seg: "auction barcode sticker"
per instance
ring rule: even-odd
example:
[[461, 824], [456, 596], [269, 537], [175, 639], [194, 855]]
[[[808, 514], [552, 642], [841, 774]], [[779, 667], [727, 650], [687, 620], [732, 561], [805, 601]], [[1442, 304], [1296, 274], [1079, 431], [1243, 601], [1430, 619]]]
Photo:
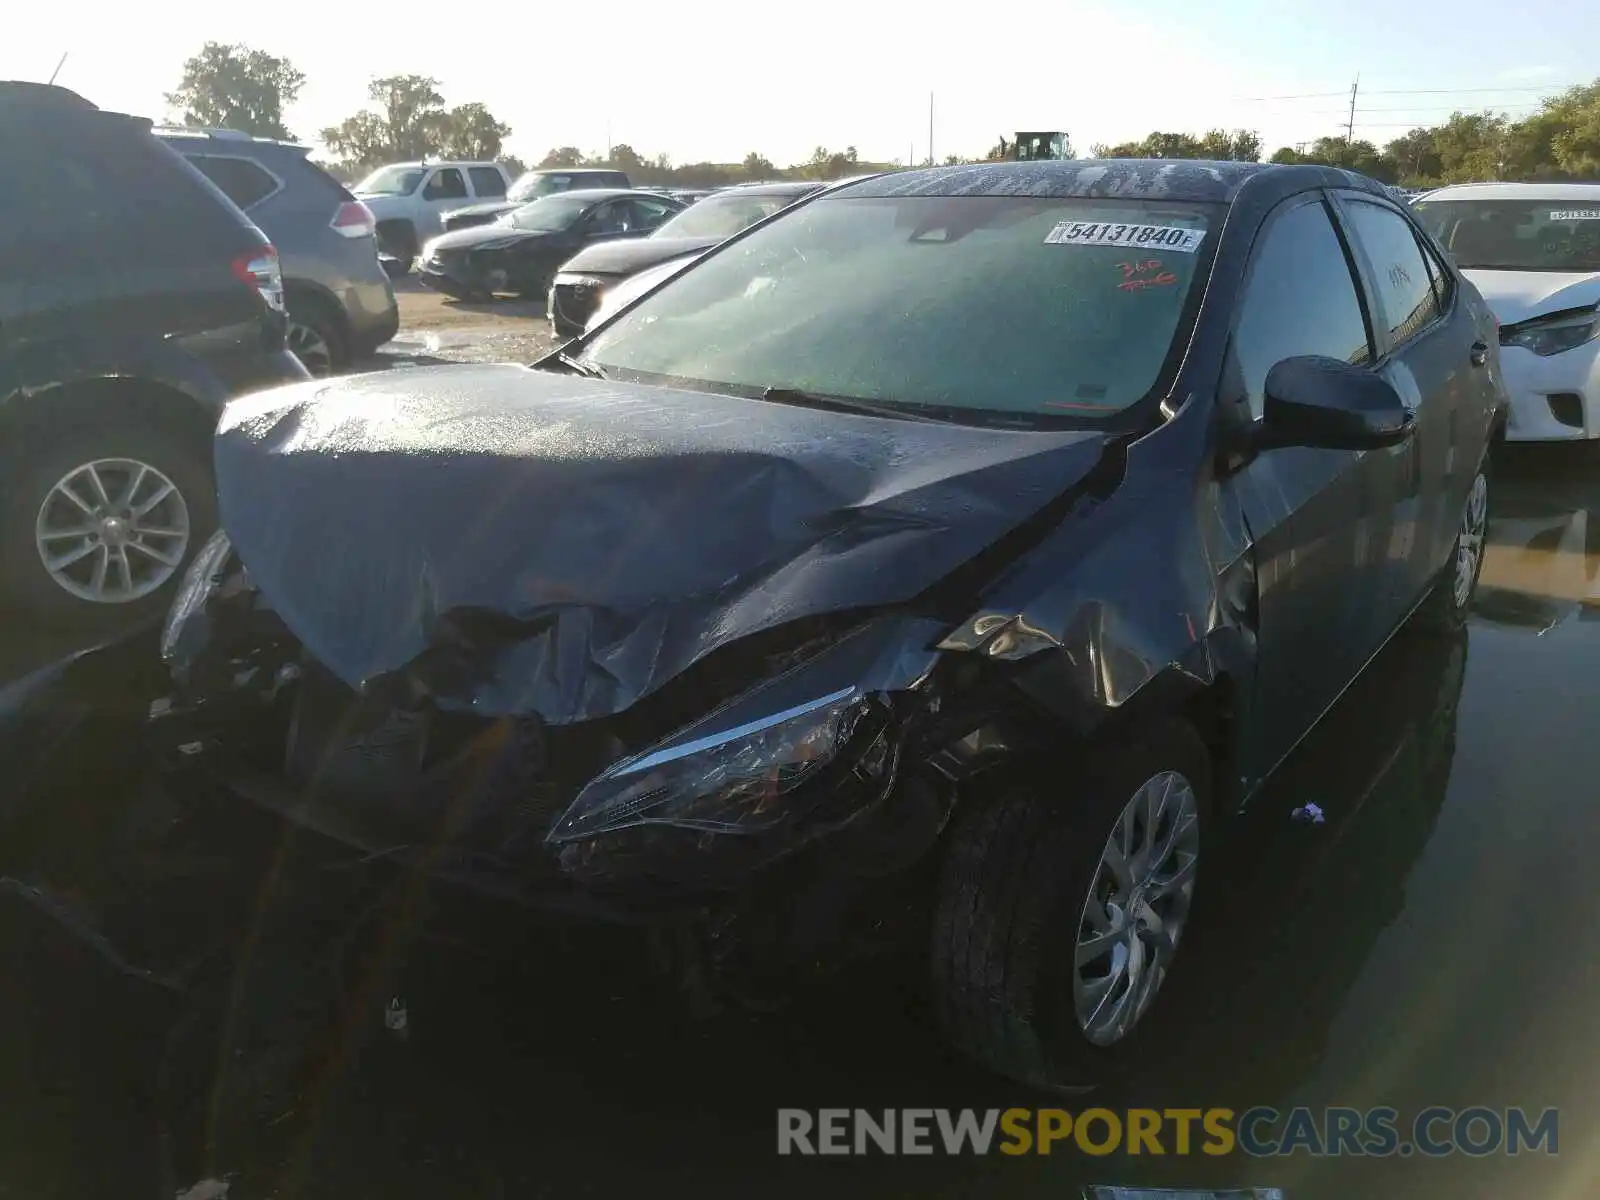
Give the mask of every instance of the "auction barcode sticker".
[[1600, 220], [1600, 208], [1587, 209], [1561, 210], [1551, 212], [1549, 219], [1555, 221]]
[[1064, 221], [1055, 226], [1044, 239], [1046, 244], [1111, 246], [1118, 247], [1157, 248], [1192, 254], [1199, 248], [1205, 235], [1205, 230], [1186, 227], [1098, 222]]

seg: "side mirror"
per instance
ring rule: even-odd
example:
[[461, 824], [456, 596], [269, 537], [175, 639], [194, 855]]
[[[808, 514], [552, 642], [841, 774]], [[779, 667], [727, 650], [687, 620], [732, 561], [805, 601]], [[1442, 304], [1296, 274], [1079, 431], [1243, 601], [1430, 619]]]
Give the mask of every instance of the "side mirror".
[[1271, 368], [1265, 382], [1264, 414], [1261, 429], [1264, 448], [1294, 446], [1355, 450], [1392, 446], [1406, 439], [1413, 432], [1414, 418], [1393, 386], [1372, 370], [1330, 357], [1298, 356], [1282, 360]]

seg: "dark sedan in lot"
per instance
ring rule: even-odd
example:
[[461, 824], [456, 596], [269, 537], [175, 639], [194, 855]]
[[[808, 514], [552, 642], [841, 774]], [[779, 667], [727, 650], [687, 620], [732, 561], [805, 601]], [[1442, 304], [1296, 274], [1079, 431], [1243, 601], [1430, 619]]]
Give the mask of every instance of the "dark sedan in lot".
[[566, 262], [555, 277], [549, 293], [548, 315], [557, 336], [570, 337], [582, 333], [609, 288], [630, 276], [670, 260], [697, 254], [827, 186], [815, 180], [738, 186], [718, 192], [697, 201], [656, 229], [647, 239], [591, 245]]
[[921, 915], [936, 1007], [953, 1042], [990, 1068], [1038, 1084], [1085, 1083], [1127, 1064], [1176, 1013], [1158, 1001], [1185, 944], [1197, 888], [1227, 888], [1214, 840], [1402, 624], [1458, 631], [1478, 581], [1488, 511], [1488, 449], [1507, 405], [1490, 311], [1404, 208], [1366, 177], [1322, 166], [1122, 161], [987, 164], [885, 176], [849, 185], [728, 240], [578, 341], [534, 365], [439, 367], [285, 388], [229, 406], [214, 443], [223, 527], [189, 572], [160, 640], [172, 674], [151, 733], [173, 763], [375, 854], [495, 895], [655, 925], [665, 958], [708, 987], [814, 963], [832, 935]]
[[548, 196], [503, 215], [492, 223], [446, 233], [426, 243], [420, 259], [419, 276], [423, 284], [459, 299], [487, 298], [502, 291], [544, 298], [561, 263], [592, 243], [644, 237], [685, 207], [682, 203], [665, 196], [629, 189], [587, 189]]

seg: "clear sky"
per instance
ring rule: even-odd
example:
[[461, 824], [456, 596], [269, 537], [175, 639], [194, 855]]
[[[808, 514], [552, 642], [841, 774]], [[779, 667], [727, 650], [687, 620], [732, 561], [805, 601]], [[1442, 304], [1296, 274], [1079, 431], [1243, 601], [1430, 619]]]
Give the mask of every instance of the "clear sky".
[[1435, 123], [1456, 107], [1529, 113], [1542, 91], [1600, 76], [1600, 1], [1516, 9], [1491, 0], [1142, 0], [1138, 5], [1021, 0], [989, 7], [840, 0], [758, 5], [702, 1], [585, 0], [581, 3], [342, 4], [319, 0], [277, 0], [266, 6], [171, 0], [157, 7], [112, 8], [100, 0], [55, 0], [6, 18], [0, 44], [0, 78], [46, 79], [64, 50], [71, 52], [58, 80], [101, 106], [161, 118], [183, 61], [206, 40], [240, 41], [291, 59], [309, 78], [288, 124], [304, 140], [364, 105], [366, 80], [377, 74], [417, 73], [435, 76], [448, 103], [482, 101], [514, 130], [507, 149], [532, 161], [556, 144], [603, 150], [608, 138], [676, 161], [733, 161], [756, 149], [783, 165], [808, 157], [813, 146], [856, 146], [863, 159], [894, 160], [927, 155], [929, 93], [934, 93], [934, 153], [979, 154], [1016, 129], [1068, 129], [1076, 147], [1134, 139], [1154, 129], [1200, 132], [1211, 126], [1255, 128], [1267, 149], [1342, 131], [1351, 81], [1361, 75], [1355, 132], [1380, 144], [1413, 125]]

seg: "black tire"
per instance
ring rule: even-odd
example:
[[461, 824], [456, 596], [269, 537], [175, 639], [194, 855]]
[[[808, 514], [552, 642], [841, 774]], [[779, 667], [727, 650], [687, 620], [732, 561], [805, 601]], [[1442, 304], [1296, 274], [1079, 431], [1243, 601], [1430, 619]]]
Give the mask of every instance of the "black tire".
[[393, 278], [403, 277], [411, 271], [420, 250], [420, 245], [415, 228], [409, 220], [380, 221], [375, 229], [381, 259], [386, 258], [394, 263], [393, 268], [385, 264], [385, 270]]
[[343, 320], [333, 309], [331, 303], [317, 296], [299, 292], [291, 292], [288, 298], [289, 322], [289, 348], [313, 376], [323, 377], [340, 373], [349, 366], [350, 356]]
[[[1453, 634], [1464, 628], [1481, 573], [1487, 540], [1487, 521], [1493, 494], [1490, 453], [1486, 453], [1479, 465], [1476, 477], [1469, 489], [1457, 535], [1443, 570], [1417, 611], [1413, 623], [1420, 630], [1428, 633]], [[1483, 495], [1474, 551], [1469, 536], [1477, 505], [1473, 502], [1479, 479], [1483, 480]], [[1463, 593], [1457, 590], [1458, 574], [1464, 569], [1470, 572], [1470, 583]], [[1462, 568], [1463, 555], [1475, 555], [1470, 567]]]
[[[82, 632], [112, 632], [164, 614], [189, 561], [217, 526], [217, 509], [209, 459], [209, 438], [199, 431], [182, 432], [123, 417], [109, 416], [101, 409], [66, 410], [55, 421], [42, 423], [34, 434], [13, 449], [0, 506], [0, 582], [6, 601], [42, 623]], [[128, 460], [150, 466], [174, 485], [182, 510], [169, 499], [153, 510], [161, 521], [180, 512], [187, 517], [188, 538], [147, 538], [148, 543], [171, 556], [181, 544], [181, 557], [172, 572], [158, 564], [145, 570], [150, 556], [127, 550], [140, 583], [166, 577], [146, 595], [115, 603], [84, 599], [56, 581], [45, 567], [36, 540], [38, 520], [48, 500], [54, 517], [66, 501], [51, 495], [56, 484], [82, 465], [107, 460]], [[106, 477], [127, 480], [132, 472], [105, 470]], [[76, 549], [91, 543], [87, 540], [61, 542]], [[90, 565], [99, 552], [92, 552], [83, 561]], [[154, 493], [143, 491], [141, 501]]]
[[[960, 1050], [987, 1068], [1021, 1082], [1056, 1091], [1093, 1087], [1123, 1069], [1163, 1022], [1161, 998], [1174, 990], [1170, 970], [1144, 1015], [1119, 1042], [1098, 1046], [1081, 1031], [1073, 1005], [1072, 976], [1078, 931], [1107, 840], [1123, 810], [1148, 779], [1172, 770], [1187, 779], [1195, 797], [1201, 850], [1195, 865], [1202, 876], [1211, 796], [1211, 765], [1205, 745], [1188, 724], [1166, 720], [1127, 740], [1097, 749], [1091, 763], [999, 785], [992, 794], [969, 798], [950, 828], [935, 911], [931, 959], [934, 998], [945, 1033]], [[1184, 927], [1173, 962], [1180, 972], [1194, 937]]]

